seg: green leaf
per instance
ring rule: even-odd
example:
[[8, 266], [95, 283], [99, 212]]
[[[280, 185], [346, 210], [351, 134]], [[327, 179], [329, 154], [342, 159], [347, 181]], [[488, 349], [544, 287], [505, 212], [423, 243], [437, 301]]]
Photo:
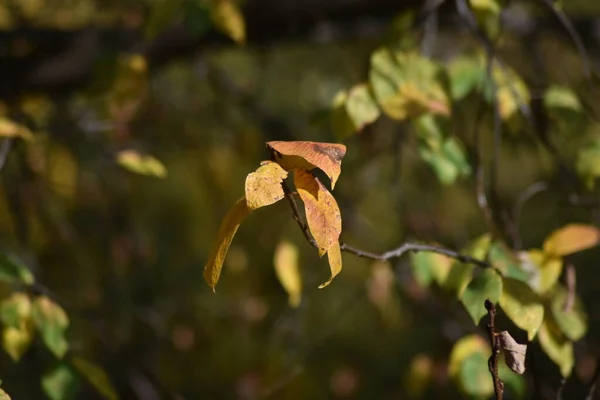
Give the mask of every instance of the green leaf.
[[465, 264], [457, 262], [452, 265], [444, 288], [450, 291], [459, 299], [461, 298], [467, 286], [471, 280], [473, 276], [474, 266], [469, 264]]
[[[497, 100], [500, 115], [503, 120], [507, 120], [515, 114], [521, 104], [527, 104], [531, 98], [527, 86], [521, 77], [512, 69], [505, 66], [502, 68], [495, 62], [492, 67], [492, 75], [495, 84], [496, 102]], [[486, 99], [491, 102], [494, 86], [486, 79], [484, 83], [483, 91]]]
[[520, 267], [520, 263], [518, 259], [505, 244], [495, 240], [490, 246], [489, 251], [489, 259], [493, 266], [505, 277], [512, 278], [526, 282], [530, 275]]
[[23, 293], [14, 293], [0, 305], [0, 318], [3, 324], [2, 339], [4, 349], [15, 362], [18, 361], [29, 347], [32, 341], [34, 333], [31, 318], [32, 308], [29, 296]]
[[460, 387], [468, 396], [487, 397], [493, 393], [493, 386], [487, 364], [488, 357], [480, 353], [475, 353], [466, 358], [462, 364], [460, 370]]
[[338, 140], [342, 140], [355, 133], [362, 131], [364, 127], [378, 119], [380, 115], [380, 110], [367, 84], [360, 84], [355, 86], [348, 92], [343, 91], [337, 94], [333, 102], [333, 110], [331, 116], [331, 125], [335, 135]]
[[544, 318], [544, 308], [540, 298], [532, 290], [528, 285], [518, 280], [507, 278], [503, 282], [503, 291], [499, 303], [506, 315], [520, 328], [527, 332], [529, 341], [533, 340]]
[[499, 362], [499, 375], [500, 379], [504, 382], [505, 386], [505, 393], [504, 398], [516, 398], [520, 399], [525, 398], [526, 384], [525, 380], [523, 376], [515, 373], [508, 368], [505, 363]]
[[52, 400], [66, 400], [74, 398], [78, 388], [79, 382], [74, 372], [66, 364], [60, 364], [44, 374], [41, 381], [41, 386], [48, 397]]
[[487, 11], [491, 12], [495, 14], [500, 14], [501, 8], [497, 0], [468, 0], [472, 8], [477, 11]]
[[20, 282], [30, 286], [34, 281], [34, 277], [30, 270], [16, 257], [8, 254], [0, 254], [0, 281], [9, 283]]
[[461, 365], [470, 356], [477, 353], [490, 355], [491, 350], [487, 341], [477, 334], [470, 334], [459, 339], [454, 345], [449, 356], [448, 367], [448, 372], [449, 376], [455, 379], [459, 377]]
[[416, 117], [428, 112], [445, 115], [449, 115], [450, 111], [448, 98], [440, 81], [440, 75], [441, 69], [433, 61], [422, 56], [415, 52], [394, 52], [385, 48], [381, 48], [372, 53], [369, 81], [376, 99], [385, 113], [393, 119], [402, 120], [409, 118]]
[[461, 300], [475, 324], [479, 323], [481, 319], [487, 312], [484, 303], [487, 298], [493, 303], [497, 303], [502, 293], [502, 278], [492, 269], [485, 269], [470, 282], [463, 293]]
[[587, 331], [588, 327], [587, 316], [582, 302], [578, 296], [575, 296], [575, 300], [570, 310], [565, 311], [565, 305], [568, 295], [567, 289], [561, 285], [556, 287], [549, 295], [551, 302], [550, 307], [556, 324], [569, 340], [577, 341], [583, 337]]
[[587, 142], [589, 143], [582, 147], [577, 156], [576, 167], [578, 173], [584, 180], [586, 185], [589, 189], [593, 189], [595, 185], [595, 181], [600, 175], [600, 138], [595, 138]]
[[571, 110], [577, 112], [582, 111], [582, 106], [576, 94], [569, 88], [565, 86], [553, 85], [548, 88], [544, 94], [544, 103], [545, 107], [551, 109], [555, 108]]
[[452, 60], [448, 66], [448, 70], [450, 85], [450, 90], [452, 98], [456, 100], [460, 100], [473, 91], [481, 87], [486, 77], [486, 69], [484, 59], [479, 55], [471, 55], [467, 56], [460, 56]]
[[111, 400], [117, 400], [118, 396], [108, 377], [103, 369], [91, 362], [79, 357], [74, 357], [71, 361], [75, 369], [106, 399]]
[[[183, 19], [186, 27], [194, 34], [199, 36], [207, 32], [212, 27], [210, 3], [201, 1], [187, 1], [183, 3], [184, 10]], [[156, 5], [151, 8], [156, 8]]]
[[41, 339], [51, 352], [59, 359], [65, 355], [69, 347], [66, 337], [66, 331], [69, 324], [69, 319], [65, 312], [62, 308], [47, 297], [43, 296], [39, 296], [34, 300], [32, 314], [33, 320], [40, 333]]
[[539, 331], [538, 338], [541, 348], [559, 368], [562, 376], [566, 378], [571, 375], [574, 364], [574, 358], [573, 343], [566, 338], [560, 331], [552, 317], [548, 315], [545, 319]]
[[118, 153], [117, 158], [117, 163], [131, 172], [143, 175], [152, 176], [159, 178], [165, 178], [167, 175], [167, 171], [164, 165], [159, 160], [152, 156], [148, 155], [143, 155], [134, 150], [124, 150]]

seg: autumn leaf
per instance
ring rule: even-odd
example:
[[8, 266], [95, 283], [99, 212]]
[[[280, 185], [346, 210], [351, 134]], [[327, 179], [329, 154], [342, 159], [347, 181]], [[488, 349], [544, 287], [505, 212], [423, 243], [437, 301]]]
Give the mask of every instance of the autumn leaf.
[[553, 232], [545, 241], [543, 247], [544, 252], [550, 255], [559, 256], [563, 256], [587, 249], [597, 245], [600, 241], [600, 230], [594, 226], [581, 224], [570, 224]]
[[203, 275], [207, 283], [214, 291], [219, 279], [225, 257], [235, 234], [237, 231], [242, 221], [250, 212], [247, 205], [246, 198], [242, 197], [233, 206], [223, 220], [217, 234], [217, 238], [204, 269]]
[[331, 180], [332, 190], [341, 172], [341, 162], [346, 152], [346, 145], [338, 144], [304, 141], [273, 141], [267, 142], [267, 146], [275, 153], [275, 161], [286, 170], [297, 169], [303, 169], [310, 170], [316, 168], [323, 170]]
[[32, 309], [30, 297], [23, 293], [16, 292], [2, 302], [0, 306], [0, 319], [3, 325], [2, 338], [2, 344], [4, 349], [14, 361], [18, 361], [27, 349], [28, 349], [33, 338], [34, 331], [31, 319]]
[[288, 241], [281, 241], [275, 249], [274, 258], [274, 264], [276, 275], [279, 281], [289, 297], [289, 303], [291, 307], [295, 308], [300, 305], [302, 292], [302, 280], [298, 265], [299, 256], [297, 247]]
[[530, 287], [539, 294], [545, 293], [553, 287], [558, 280], [563, 269], [563, 261], [561, 257], [553, 256], [549, 256], [539, 249], [533, 249], [528, 251], [519, 253], [518, 256], [521, 262], [521, 267], [528, 275], [526, 280]]
[[527, 346], [517, 343], [507, 330], [498, 333], [498, 337], [500, 342], [500, 345], [504, 353], [505, 361], [506, 365], [514, 372], [518, 374], [523, 374], [525, 371], [525, 361]]
[[249, 211], [253, 211], [258, 208], [270, 205], [280, 200], [284, 197], [284, 192], [281, 184], [283, 179], [287, 177], [288, 173], [280, 166], [276, 162], [264, 161], [260, 167], [254, 172], [249, 174], [246, 179], [245, 186], [246, 201]]
[[315, 240], [319, 250], [319, 257], [323, 256], [338, 241], [341, 230], [341, 217], [339, 208], [334, 198], [321, 182], [309, 172], [302, 170], [296, 170], [294, 173], [294, 181], [299, 195], [304, 203], [307, 222], [310, 231]]
[[521, 281], [506, 277], [503, 281], [503, 291], [499, 303], [506, 315], [520, 328], [527, 332], [529, 340], [533, 340], [544, 318], [544, 308], [539, 297], [535, 294], [529, 286]]
[[325, 282], [319, 286], [319, 289], [323, 288], [327, 286], [331, 283], [335, 276], [341, 272], [342, 268], [342, 262], [341, 251], [339, 243], [337, 241], [328, 249], [327, 253], [328, 257], [328, 261], [330, 266], [331, 275], [328, 281]]

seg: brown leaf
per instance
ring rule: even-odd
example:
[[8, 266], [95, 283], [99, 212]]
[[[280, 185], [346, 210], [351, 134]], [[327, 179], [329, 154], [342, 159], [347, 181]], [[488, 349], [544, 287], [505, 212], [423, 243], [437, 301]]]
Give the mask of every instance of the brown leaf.
[[527, 345], [518, 344], [507, 331], [498, 332], [498, 337], [500, 341], [500, 346], [504, 352], [505, 362], [508, 367], [514, 372], [518, 374], [523, 374], [525, 371], [525, 361]]
[[331, 274], [329, 280], [319, 286], [319, 289], [323, 288], [327, 286], [331, 283], [335, 276], [341, 272], [342, 268], [342, 262], [341, 251], [340, 247], [339, 242], [336, 241], [329, 249], [327, 252], [328, 256], [328, 261], [330, 266]]
[[218, 232], [216, 241], [206, 264], [203, 273], [205, 280], [214, 291], [217, 283], [219, 279], [223, 264], [225, 258], [230, 245], [237, 230], [242, 221], [250, 212], [247, 205], [246, 198], [242, 196], [235, 204], [225, 217], [222, 222]]
[[249, 174], [246, 179], [245, 186], [245, 191], [248, 210], [253, 211], [258, 208], [270, 205], [280, 200], [284, 197], [284, 192], [281, 184], [283, 179], [287, 177], [288, 173], [280, 166], [276, 162], [264, 161], [260, 167], [254, 172]]
[[600, 242], [600, 230], [594, 226], [582, 224], [570, 224], [553, 232], [544, 242], [543, 249], [545, 253], [556, 256], [563, 256], [587, 249], [596, 245]]
[[320, 257], [324, 255], [333, 245], [338, 243], [339, 236], [341, 232], [341, 217], [339, 208], [334, 198], [321, 182], [309, 172], [302, 170], [294, 170], [294, 177], [296, 188], [304, 204], [308, 227], [318, 246]]
[[305, 169], [310, 170], [316, 167], [324, 171], [331, 180], [332, 190], [341, 172], [341, 161], [346, 152], [346, 145], [338, 144], [304, 141], [293, 141], [289, 142], [279, 141], [266, 142], [268, 147], [275, 151], [276, 159], [275, 161], [286, 170], [297, 169]]

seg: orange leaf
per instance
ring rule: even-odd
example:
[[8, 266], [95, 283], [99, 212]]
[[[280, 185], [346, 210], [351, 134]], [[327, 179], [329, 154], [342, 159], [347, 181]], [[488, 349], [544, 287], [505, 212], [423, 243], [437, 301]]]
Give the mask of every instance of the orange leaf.
[[219, 279], [223, 264], [226, 255], [234, 236], [242, 221], [250, 212], [247, 205], [245, 197], [241, 197], [235, 204], [225, 217], [222, 222], [218, 232], [216, 241], [206, 264], [203, 273], [205, 280], [214, 291], [217, 283]]
[[587, 249], [596, 245], [600, 242], [600, 231], [595, 226], [580, 224], [570, 224], [553, 232], [545, 241], [543, 247], [544, 252], [550, 255], [559, 256], [563, 256]]
[[294, 170], [294, 178], [297, 191], [304, 203], [308, 227], [318, 246], [320, 257], [324, 255], [334, 244], [338, 243], [339, 236], [341, 232], [341, 217], [339, 208], [334, 198], [321, 182], [309, 172], [302, 170]]
[[324, 143], [305, 141], [293, 141], [289, 142], [279, 141], [267, 142], [267, 146], [275, 152], [277, 163], [287, 170], [296, 169], [305, 169], [310, 170], [316, 167], [324, 171], [331, 180], [332, 190], [341, 172], [341, 161], [346, 152], [346, 147], [341, 144]]
[[341, 272], [342, 268], [342, 262], [341, 251], [340, 247], [339, 242], [336, 241], [329, 249], [327, 252], [329, 265], [330, 265], [331, 275], [329, 280], [319, 286], [319, 289], [323, 288], [327, 286], [331, 283], [335, 276]]
[[276, 162], [264, 161], [260, 167], [254, 172], [249, 174], [246, 179], [245, 186], [245, 192], [248, 209], [252, 211], [258, 208], [270, 205], [280, 200], [284, 197], [284, 192], [281, 184], [283, 179], [287, 177], [288, 173], [280, 166]]

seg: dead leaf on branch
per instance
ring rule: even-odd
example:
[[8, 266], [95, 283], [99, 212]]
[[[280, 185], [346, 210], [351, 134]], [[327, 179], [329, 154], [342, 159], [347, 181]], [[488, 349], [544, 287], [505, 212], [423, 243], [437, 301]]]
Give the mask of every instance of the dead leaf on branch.
[[319, 250], [319, 257], [323, 256], [333, 245], [338, 243], [339, 238], [341, 231], [341, 217], [339, 208], [335, 199], [320, 181], [309, 172], [302, 170], [294, 170], [294, 181], [299, 195], [304, 203], [307, 223], [310, 231], [316, 242]]
[[275, 155], [275, 161], [286, 170], [299, 169], [310, 170], [316, 168], [323, 170], [331, 180], [332, 190], [341, 172], [341, 162], [346, 152], [346, 146], [341, 144], [324, 143], [305, 141], [293, 141], [289, 142], [277, 141], [267, 142], [267, 147], [274, 151]]
[[248, 210], [253, 211], [258, 208], [270, 205], [282, 199], [285, 195], [281, 184], [288, 174], [281, 166], [274, 162], [268, 161], [264, 161], [260, 167], [254, 172], [249, 174], [246, 179], [245, 186], [245, 191]]
[[525, 361], [527, 345], [518, 344], [507, 331], [498, 332], [498, 337], [500, 341], [500, 345], [504, 353], [505, 361], [506, 365], [514, 372], [518, 374], [523, 374], [525, 371]]

